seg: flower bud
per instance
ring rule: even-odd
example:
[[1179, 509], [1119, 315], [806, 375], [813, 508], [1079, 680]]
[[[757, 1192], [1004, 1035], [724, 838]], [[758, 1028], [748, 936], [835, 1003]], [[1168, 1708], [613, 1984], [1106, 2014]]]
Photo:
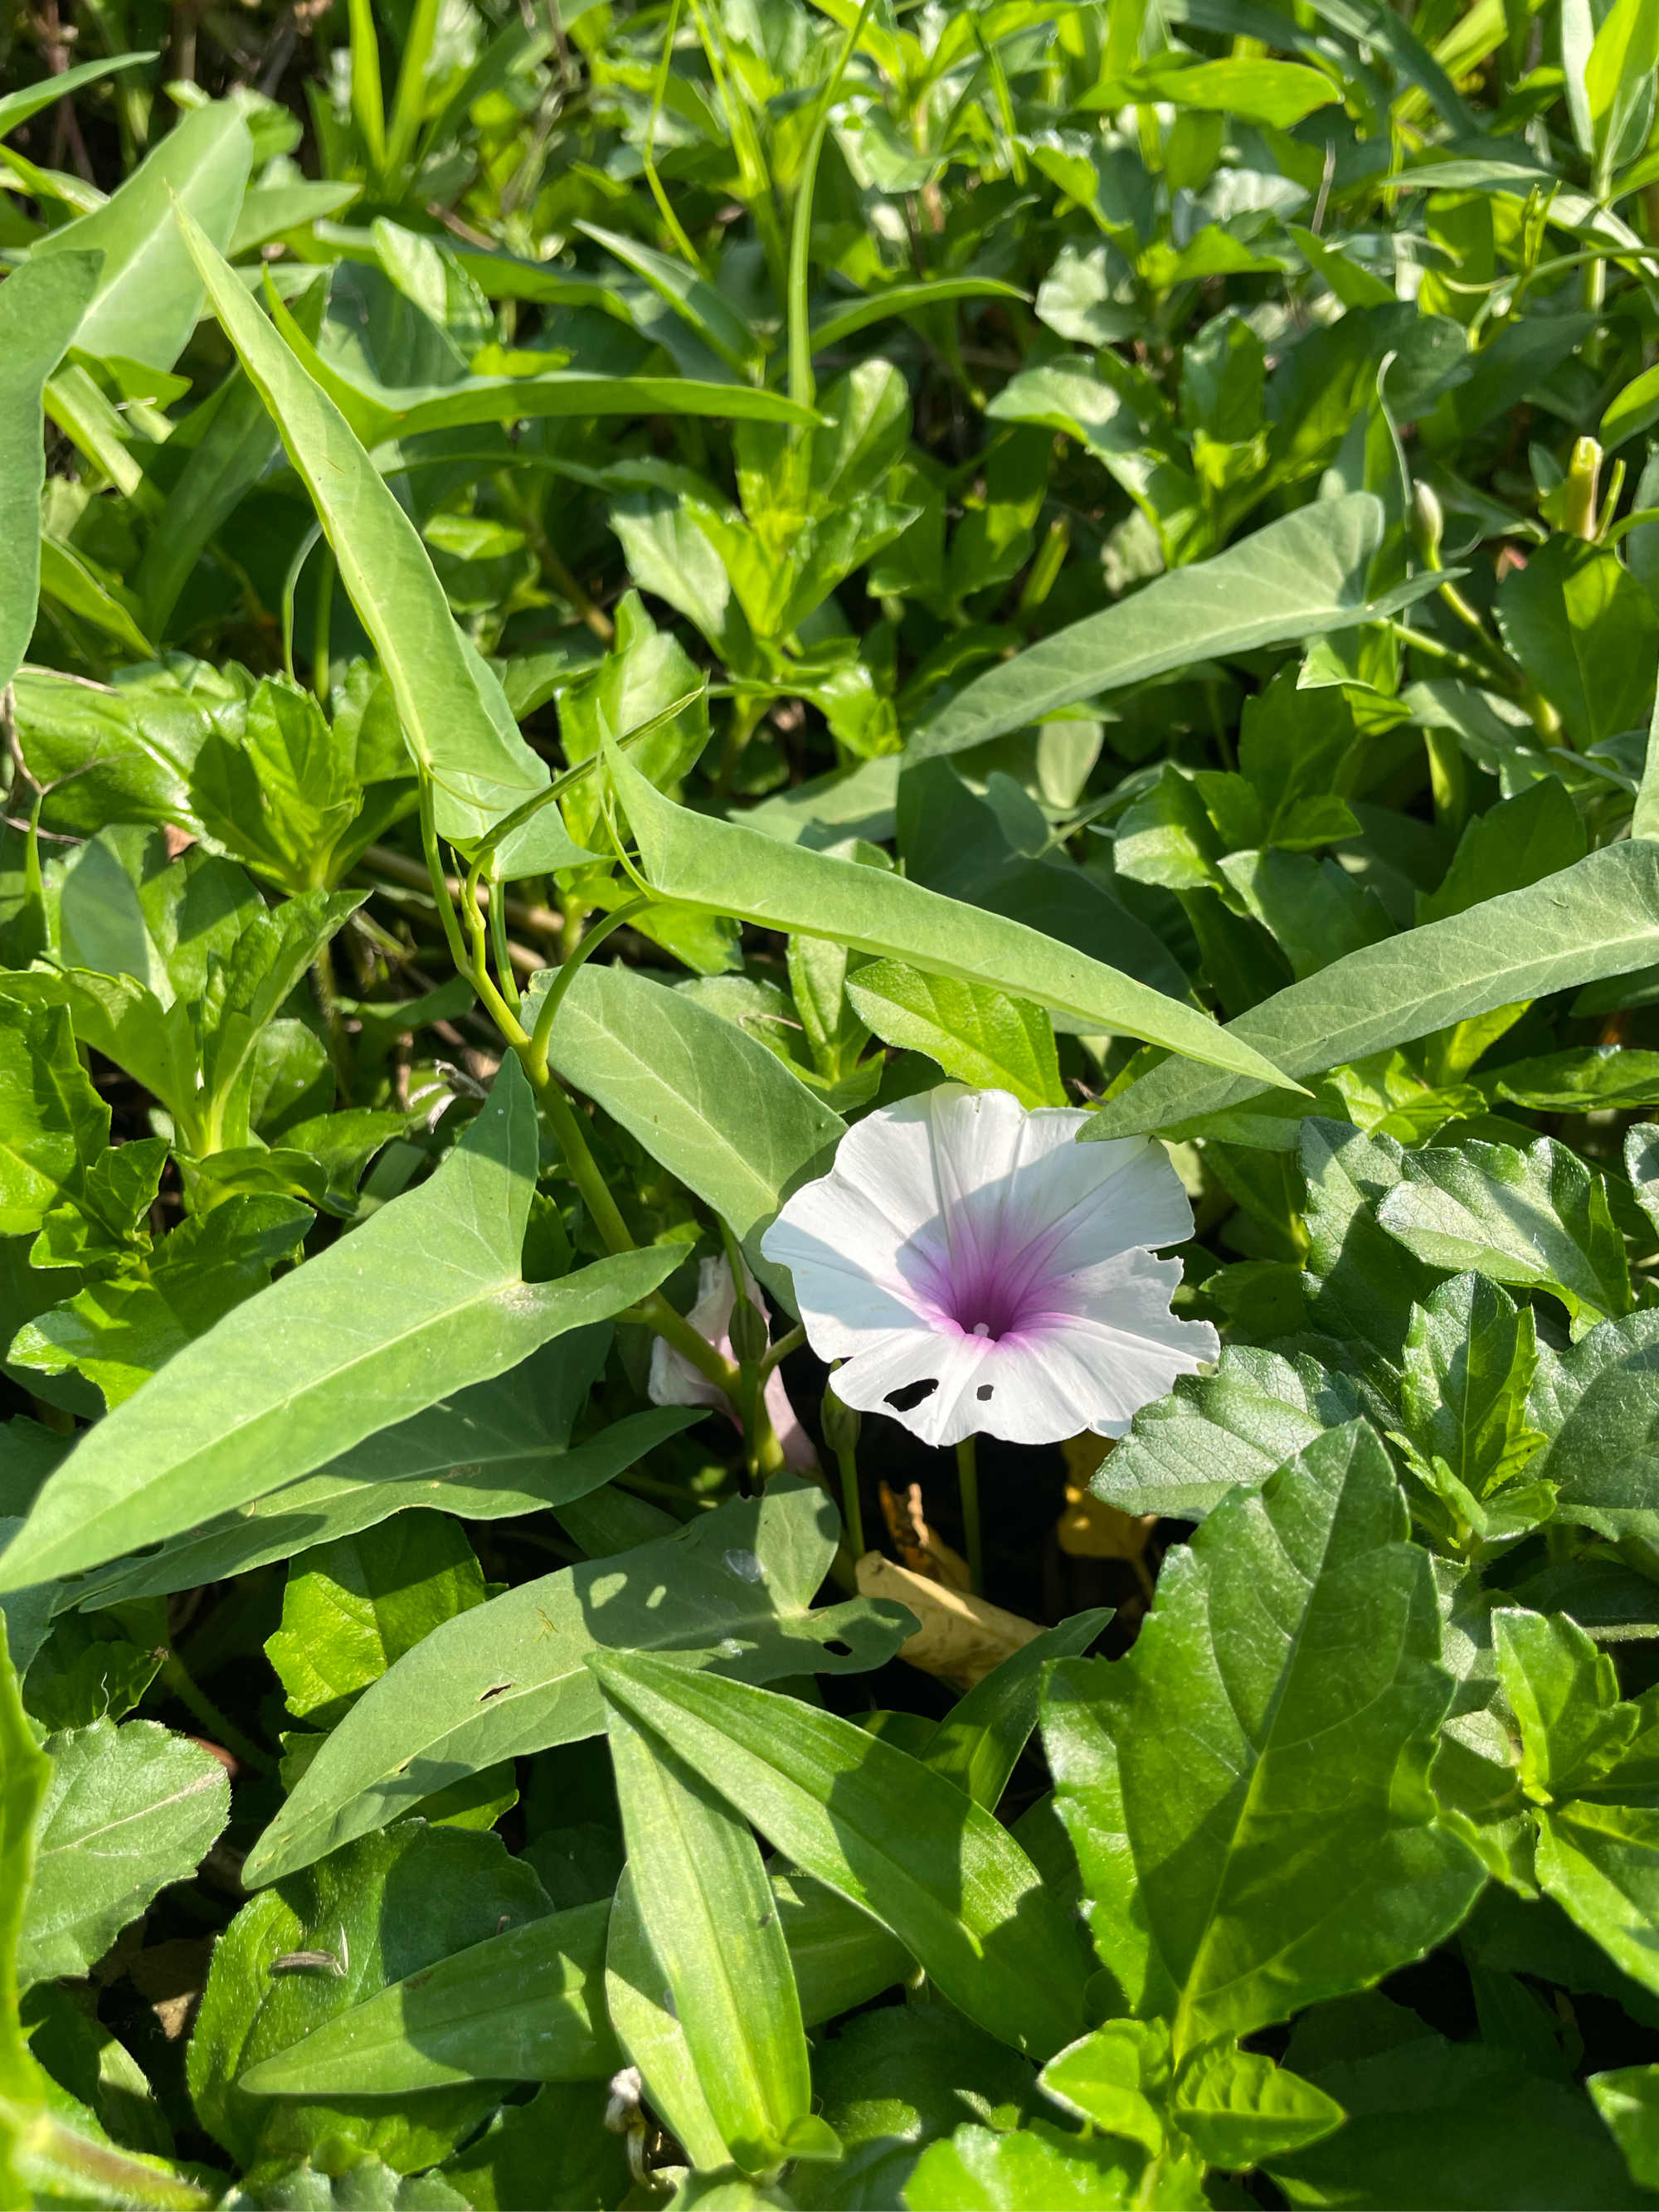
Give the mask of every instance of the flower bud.
[[1439, 550], [1443, 533], [1443, 513], [1437, 495], [1427, 483], [1419, 481], [1413, 487], [1412, 506], [1412, 533], [1419, 554], [1430, 568], [1440, 567]]
[[1601, 446], [1592, 437], [1582, 436], [1576, 440], [1569, 464], [1563, 506], [1562, 526], [1570, 535], [1593, 541], [1597, 535], [1599, 477], [1603, 456]]
[[860, 1413], [843, 1403], [831, 1389], [826, 1389], [821, 1402], [821, 1424], [825, 1446], [838, 1456], [855, 1450], [860, 1438], [861, 1425]]
[[769, 1341], [767, 1324], [756, 1305], [744, 1295], [739, 1294], [734, 1304], [730, 1324], [729, 1336], [734, 1354], [739, 1364], [745, 1367], [757, 1365], [765, 1358]]

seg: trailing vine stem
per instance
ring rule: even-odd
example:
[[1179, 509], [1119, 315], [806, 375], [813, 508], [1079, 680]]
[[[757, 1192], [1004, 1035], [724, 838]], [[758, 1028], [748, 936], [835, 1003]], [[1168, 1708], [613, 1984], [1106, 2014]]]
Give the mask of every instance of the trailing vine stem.
[[[521, 1064], [552, 1129], [576, 1188], [608, 1250], [614, 1255], [638, 1249], [592, 1154], [572, 1100], [547, 1060], [547, 1036], [538, 1042], [497, 988], [485, 957], [483, 925], [472, 893], [477, 865], [466, 878], [472, 950], [469, 953], [447, 884], [435, 825], [430, 780], [421, 778], [420, 813], [423, 851], [448, 949], [458, 972], [466, 977]], [[658, 1291], [637, 1303], [629, 1316], [653, 1330], [738, 1404], [742, 1395], [740, 1370], [696, 1331]], [[580, 949], [584, 953], [600, 939], [601, 930], [594, 929]]]
[[748, 1329], [741, 1328], [739, 1317], [746, 1315], [758, 1338], [764, 1339], [764, 1324], [747, 1293], [747, 1269], [738, 1241], [725, 1218], [718, 1219], [732, 1285], [734, 1299], [731, 1334], [733, 1348], [738, 1354], [737, 1391], [732, 1394], [739, 1413], [750, 1479], [763, 1481], [782, 1467], [782, 1452], [765, 1402], [765, 1384], [769, 1370], [763, 1342], [757, 1350], [744, 1348]]

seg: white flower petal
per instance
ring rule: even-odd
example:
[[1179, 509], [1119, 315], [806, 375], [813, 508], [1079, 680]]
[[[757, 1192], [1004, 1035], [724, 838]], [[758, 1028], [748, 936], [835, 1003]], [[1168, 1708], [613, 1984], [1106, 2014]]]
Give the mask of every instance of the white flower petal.
[[1042, 1222], [1048, 1265], [1060, 1273], [1134, 1247], [1159, 1247], [1184, 1242], [1193, 1232], [1193, 1213], [1187, 1194], [1162, 1147], [1142, 1137], [1095, 1144], [1073, 1144], [1048, 1157], [1021, 1180], [1030, 1188], [1025, 1204], [1031, 1219]]
[[890, 1395], [902, 1394], [918, 1382], [937, 1380], [941, 1360], [941, 1340], [932, 1329], [913, 1327], [885, 1333], [878, 1343], [852, 1358], [837, 1370], [833, 1379], [836, 1394], [847, 1405], [862, 1412], [884, 1412], [908, 1426], [913, 1425], [911, 1415], [899, 1412], [887, 1402]]
[[1056, 1331], [1048, 1348], [1056, 1373], [1071, 1372], [1091, 1387], [1085, 1425], [1098, 1435], [1122, 1436], [1140, 1408], [1167, 1394], [1180, 1376], [1194, 1373], [1218, 1356], [1218, 1339], [1208, 1323], [1178, 1319], [1164, 1312], [1161, 1334], [1154, 1335], [1147, 1329], [1134, 1332], [1081, 1318]]
[[1059, 1443], [1091, 1427], [1090, 1413], [1100, 1393], [1097, 1380], [1087, 1372], [1079, 1373], [1076, 1361], [1054, 1357], [1062, 1338], [1059, 1328], [1041, 1335], [1008, 1339], [994, 1347], [980, 1375], [975, 1394], [962, 1404], [963, 1434], [976, 1430], [1012, 1443], [1033, 1445]]
[[795, 1194], [761, 1240], [765, 1257], [790, 1269], [798, 1306], [815, 1348], [823, 1357], [845, 1357], [892, 1329], [915, 1322], [913, 1293], [896, 1263], [903, 1239], [866, 1194], [833, 1173]]
[[[1080, 1146], [1074, 1139], [1089, 1116], [1071, 1109], [1025, 1109], [1006, 1092], [975, 1092], [953, 1083], [868, 1116], [844, 1138], [831, 1174], [793, 1195], [763, 1240], [767, 1256], [789, 1267], [809, 1340], [822, 1357], [845, 1358], [836, 1388], [849, 1406], [889, 1412], [928, 1444], [953, 1443], [981, 1429], [1018, 1443], [1055, 1442], [1086, 1428], [1119, 1434], [1137, 1409], [1217, 1352], [1214, 1331], [1170, 1314], [1179, 1263], [1156, 1261], [1148, 1248], [1180, 1242], [1192, 1232], [1191, 1206], [1163, 1149], [1141, 1138]], [[935, 1388], [902, 1411], [890, 1401], [924, 1381]]]
[[933, 1163], [932, 1093], [924, 1093], [871, 1114], [850, 1129], [838, 1147], [832, 1178], [860, 1195], [890, 1225], [896, 1247], [939, 1217], [939, 1198]]
[[[889, 1347], [866, 1353], [837, 1370], [834, 1386], [844, 1402], [863, 1410], [884, 1412], [930, 1447], [953, 1444], [985, 1425], [975, 1388], [994, 1351], [988, 1340], [956, 1333], [954, 1337], [915, 1331], [893, 1339]], [[915, 1403], [901, 1409], [890, 1402], [890, 1396], [925, 1380], [936, 1387]]]

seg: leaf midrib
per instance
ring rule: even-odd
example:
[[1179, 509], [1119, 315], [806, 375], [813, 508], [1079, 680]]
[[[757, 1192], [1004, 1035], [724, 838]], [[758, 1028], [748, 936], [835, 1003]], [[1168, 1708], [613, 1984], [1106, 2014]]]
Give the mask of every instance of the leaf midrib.
[[[52, 1545], [62, 1545], [71, 1535], [82, 1535], [118, 1520], [139, 1499], [149, 1499], [162, 1483], [171, 1486], [234, 1441], [246, 1441], [251, 1431], [261, 1429], [355, 1373], [359, 1369], [419, 1340], [437, 1327], [452, 1325], [455, 1319], [497, 1300], [514, 1290], [556, 1289], [563, 1285], [527, 1285], [518, 1276], [504, 1276], [484, 1292], [432, 1314], [418, 1325], [380, 1339], [343, 1365], [335, 1367], [307, 1390], [297, 1390], [223, 1429], [183, 1459], [176, 1459], [149, 1480], [129, 1489], [106, 1504], [76, 1519], [72, 1528], [52, 1539], [44, 1555], [49, 1561]], [[303, 1471], [286, 1480], [303, 1480]], [[200, 1345], [210, 1341], [206, 1337], [194, 1340]], [[271, 1494], [266, 1491], [255, 1493], [256, 1497]]]
[[[1251, 1820], [1267, 1765], [1278, 1720], [1299, 1666], [1314, 1598], [1331, 1556], [1356, 1462], [1351, 1453], [1338, 1502], [1329, 1516], [1316, 1572], [1310, 1577], [1291, 1559], [1276, 1525], [1263, 1510], [1261, 1517], [1285, 1562], [1307, 1587], [1308, 1595], [1266, 1711], [1258, 1742], [1240, 1711], [1226, 1672], [1217, 1663], [1214, 1674], [1243, 1739], [1252, 1753], [1251, 1772], [1205, 1911], [1204, 1929], [1182, 1987], [1173, 2031], [1176, 2049], [1184, 2047], [1183, 2028], [1194, 2003], [1213, 2001], [1214, 1991], [1229, 1984], [1214, 1984], [1205, 1999], [1194, 1997], [1194, 1986], [1203, 1986], [1200, 1972], [1218, 1929], [1219, 1906], [1231, 1869], [1237, 1838]], [[1205, 1623], [1212, 1657], [1217, 1645], [1210, 1629], [1212, 1587], [1206, 1583]], [[1259, 1960], [1247, 1971], [1259, 1974], [1261, 1963]], [[1345, 1717], [1350, 1724], [1358, 1715], [1352, 1712]]]
[[[452, 1721], [404, 1753], [396, 1765], [382, 1765], [379, 1771], [356, 1786], [347, 1797], [336, 1796], [319, 1807], [283, 1843], [303, 1839], [333, 1824], [338, 1815], [362, 1796], [401, 1777], [416, 1760], [432, 1756], [434, 1745], [441, 1745], [463, 1734], [480, 1717], [511, 1711], [526, 1699], [562, 1695], [571, 1682], [586, 1674], [586, 1650], [610, 1649], [591, 1642], [561, 1671], [524, 1684], [514, 1683], [490, 1698], [487, 1705], [475, 1705], [464, 1717]], [[724, 1636], [739, 1635], [751, 1623], [769, 1629], [792, 1623], [809, 1623], [834, 1609], [801, 1606], [787, 1607], [775, 1602], [766, 1613], [726, 1617], [720, 1633]], [[666, 1638], [659, 1642], [635, 1641], [627, 1647], [629, 1652], [659, 1653], [675, 1650], [712, 1652], [718, 1649], [719, 1638], [703, 1644], [678, 1644]], [[478, 1607], [464, 1616], [475, 1624], [485, 1608]], [[283, 1819], [299, 1796], [298, 1789], [277, 1819]], [[518, 1598], [534, 1585], [522, 1585], [507, 1595]], [[262, 1879], [283, 1879], [283, 1872], [266, 1876], [261, 1868]], [[607, 1563], [597, 1561], [589, 1563], [603, 1572]], [[284, 1866], [284, 1871], [298, 1870]], [[285, 1850], [284, 1862], [290, 1854]]]

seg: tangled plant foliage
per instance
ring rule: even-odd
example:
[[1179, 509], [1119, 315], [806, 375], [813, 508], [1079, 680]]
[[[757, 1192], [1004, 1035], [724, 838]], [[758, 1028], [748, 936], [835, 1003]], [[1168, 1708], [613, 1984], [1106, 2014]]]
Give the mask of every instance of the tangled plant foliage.
[[1613, 2208], [1659, 2204], [1659, 0], [41, 0], [0, 31], [0, 2206], [587, 2208]]

